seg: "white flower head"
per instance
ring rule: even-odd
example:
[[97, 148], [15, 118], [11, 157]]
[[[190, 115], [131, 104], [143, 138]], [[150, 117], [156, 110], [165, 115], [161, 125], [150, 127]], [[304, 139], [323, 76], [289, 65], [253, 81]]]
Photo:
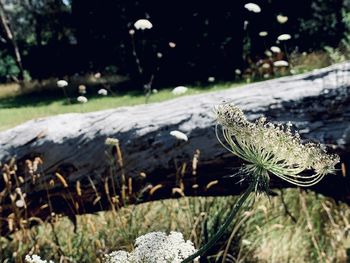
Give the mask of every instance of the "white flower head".
[[277, 18], [278, 23], [283, 24], [287, 22], [288, 21], [288, 17], [283, 15], [278, 15]]
[[235, 69], [235, 74], [237, 75], [241, 75], [242, 73], [240, 69]]
[[88, 99], [84, 96], [81, 96], [77, 97], [77, 100], [78, 102], [83, 104], [88, 102]]
[[157, 58], [162, 58], [163, 56], [164, 55], [160, 52], [157, 52], [156, 56], [157, 54]]
[[141, 19], [137, 20], [134, 24], [134, 27], [138, 30], [140, 30], [151, 29], [153, 26], [151, 22], [149, 20], [145, 19]]
[[116, 138], [110, 138], [110, 137], [105, 140], [105, 145], [115, 146], [119, 144], [119, 140]]
[[179, 86], [177, 87], [176, 87], [171, 91], [173, 95], [180, 95], [186, 93], [188, 90], [188, 88], [184, 86]]
[[188, 139], [187, 135], [182, 132], [177, 130], [174, 130], [170, 132], [170, 135], [175, 137], [175, 138], [179, 140], [188, 141]]
[[215, 77], [211, 77], [213, 76], [209, 77], [208, 78], [208, 82], [214, 82], [215, 81]]
[[273, 65], [276, 67], [288, 67], [289, 65], [290, 64], [286, 61], [282, 60], [278, 60], [278, 61], [273, 62]]
[[271, 46], [271, 48], [270, 48], [272, 52], [276, 53], [280, 53], [281, 51], [281, 49], [279, 47], [275, 46]]
[[266, 31], [261, 31], [260, 33], [259, 31], [259, 36], [262, 37], [266, 37], [268, 34], [268, 32]]
[[272, 57], [272, 55], [273, 55], [271, 51], [267, 50], [264, 52], [267, 57]]
[[20, 199], [15, 202], [16, 206], [20, 208], [25, 206], [25, 202], [24, 199]]
[[25, 257], [25, 262], [28, 263], [53, 263], [53, 261], [42, 260], [40, 256], [36, 255], [31, 255], [33, 256], [27, 255]]
[[101, 74], [102, 73], [98, 72], [94, 74], [94, 78], [98, 79], [101, 78]]
[[291, 39], [291, 35], [289, 34], [282, 34], [278, 36], [277, 40], [282, 41], [290, 40]]
[[107, 263], [139, 263], [143, 262], [148, 263], [180, 263], [189, 256], [195, 253], [196, 251], [191, 241], [185, 241], [182, 234], [177, 232], [172, 232], [168, 235], [162, 232], [152, 232], [145, 235], [138, 237], [135, 242], [135, 250], [129, 253], [124, 251], [119, 251], [113, 252], [105, 257]]
[[63, 88], [67, 86], [68, 86], [68, 82], [65, 80], [58, 80], [57, 83], [57, 87], [62, 88]]
[[99, 95], [106, 96], [108, 95], [108, 91], [105, 89], [99, 89], [98, 92]]
[[86, 94], [86, 86], [84, 85], [79, 85], [78, 88], [78, 92], [81, 94]]
[[269, 69], [271, 67], [269, 63], [263, 63], [262, 66], [262, 68], [267, 69]]
[[[280, 125], [266, 122], [266, 118], [262, 117], [255, 122], [248, 121], [244, 114], [239, 108], [232, 104], [223, 104], [216, 107], [217, 120], [220, 125], [225, 142], [220, 139], [218, 126], [216, 131], [219, 141], [226, 149], [246, 162], [241, 171], [245, 176], [249, 177], [261, 186], [265, 190], [268, 188], [269, 176], [273, 174], [282, 179], [295, 185], [302, 186], [311, 186], [317, 183], [327, 174], [335, 172], [335, 166], [339, 161], [339, 156], [327, 154], [320, 146], [312, 143], [302, 144], [299, 134], [291, 132], [290, 125]], [[310, 174], [304, 172], [310, 170]]]
[[129, 31], [129, 35], [131, 35], [131, 36], [135, 34], [135, 30], [134, 29], [130, 29]]
[[170, 48], [175, 48], [176, 47], [176, 43], [172, 42], [170, 42], [168, 43]]
[[155, 94], [159, 93], [158, 92], [158, 90], [156, 89], [152, 89], [152, 93]]
[[248, 3], [243, 6], [249, 11], [256, 13], [260, 13], [261, 11], [261, 10], [260, 6], [254, 3]]

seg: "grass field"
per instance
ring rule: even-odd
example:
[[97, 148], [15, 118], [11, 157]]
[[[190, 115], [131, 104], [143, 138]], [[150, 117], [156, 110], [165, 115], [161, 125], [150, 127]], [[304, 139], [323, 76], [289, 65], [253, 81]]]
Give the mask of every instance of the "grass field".
[[[141, 92], [134, 91], [119, 93], [116, 91], [107, 96], [97, 96], [97, 91], [96, 87], [88, 89], [86, 96], [89, 100], [86, 104], [79, 104], [75, 99], [79, 96], [78, 89], [69, 92], [70, 104], [65, 96], [62, 89], [57, 88], [53, 91], [41, 94], [37, 93], [33, 93], [25, 95], [19, 95], [13, 96], [18, 88], [13, 84], [0, 86], [0, 130], [4, 130], [29, 120], [36, 118], [65, 113], [76, 112], [88, 112], [125, 106], [130, 106], [145, 103], [145, 95]], [[185, 95], [199, 94], [205, 92], [216, 91], [244, 84], [241, 82], [239, 83], [223, 83], [204, 87], [189, 86], [189, 91]], [[161, 90], [157, 93], [150, 96], [148, 103], [164, 101], [178, 97], [171, 93], [171, 88]]]

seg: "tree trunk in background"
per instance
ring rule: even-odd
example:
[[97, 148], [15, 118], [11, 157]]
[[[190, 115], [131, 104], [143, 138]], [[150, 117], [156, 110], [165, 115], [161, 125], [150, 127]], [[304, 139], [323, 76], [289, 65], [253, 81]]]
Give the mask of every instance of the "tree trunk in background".
[[[350, 184], [349, 179], [350, 155], [350, 63], [348, 62], [305, 74], [256, 83], [223, 91], [183, 97], [160, 103], [135, 106], [82, 114], [66, 114], [33, 120], [6, 131], [0, 133], [0, 161], [5, 164], [14, 156], [17, 162], [17, 177], [13, 175], [0, 179], [2, 217], [6, 218], [12, 211], [11, 200], [8, 195], [16, 187], [20, 187], [25, 196], [28, 215], [46, 219], [52, 212], [65, 214], [74, 218], [75, 214], [89, 213], [109, 209], [114, 206], [182, 196], [213, 196], [239, 194], [246, 186], [238, 183], [239, 178], [230, 176], [240, 165], [240, 161], [225, 150], [217, 141], [214, 130], [215, 122], [213, 106], [224, 101], [231, 101], [244, 110], [251, 121], [264, 114], [271, 121], [284, 122], [291, 121], [305, 140], [314, 140], [328, 145], [331, 151], [341, 155], [341, 164], [336, 175], [328, 175], [317, 185], [310, 188], [315, 191], [350, 204]], [[292, 186], [271, 175], [271, 188], [284, 188]], [[173, 130], [179, 130], [187, 134], [189, 141], [179, 141], [168, 133]], [[111, 147], [104, 144], [107, 137], [118, 138], [120, 147]], [[25, 161], [40, 157], [44, 163], [35, 171], [35, 165]], [[8, 229], [4, 225], [3, 234]], [[11, 174], [6, 167], [6, 174]]]
[[0, 0], [0, 23], [3, 33], [4, 39], [5, 39], [13, 54], [16, 63], [19, 70], [19, 80], [22, 81], [24, 80], [24, 71], [22, 63], [22, 61], [19, 49], [16, 41], [14, 35], [13, 31], [11, 27], [10, 22], [6, 14], [3, 3]]

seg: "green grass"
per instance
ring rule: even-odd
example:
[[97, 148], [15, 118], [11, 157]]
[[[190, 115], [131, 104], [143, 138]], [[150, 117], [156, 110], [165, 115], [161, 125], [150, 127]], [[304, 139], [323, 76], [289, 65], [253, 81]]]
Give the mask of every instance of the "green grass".
[[[57, 218], [54, 224], [54, 232], [51, 225], [46, 223], [28, 230], [20, 230], [11, 236], [12, 240], [0, 239], [0, 259], [4, 262], [21, 262], [23, 256], [30, 252], [38, 254], [47, 259], [52, 259], [58, 263], [61, 258], [66, 260], [62, 262], [101, 262], [104, 254], [118, 249], [131, 250], [136, 237], [152, 231], [168, 231], [175, 230], [183, 233], [186, 239], [191, 239], [197, 248], [203, 244], [213, 235], [224, 220], [237, 197], [196, 197], [152, 202], [134, 206], [127, 206], [116, 213], [112, 212], [102, 212], [92, 215], [79, 216], [77, 232], [73, 232], [73, 224], [66, 218]], [[302, 192], [296, 188], [284, 192], [285, 207], [280, 196], [268, 198], [264, 196], [257, 197], [252, 205], [242, 210], [230, 228], [216, 246], [210, 251], [208, 261], [202, 262], [235, 262], [239, 263], [248, 262], [288, 262], [295, 263], [306, 262], [310, 263], [317, 262], [346, 262], [350, 244], [349, 222], [350, 208], [344, 204], [337, 204], [328, 198], [310, 193]], [[225, 253], [227, 261], [223, 261], [222, 257]]]
[[[71, 103], [67, 104], [67, 99], [63, 94], [63, 90], [56, 90], [48, 94], [35, 94], [35, 93], [19, 96], [10, 96], [11, 93], [7, 92], [2, 94], [2, 99], [0, 93], [0, 130], [4, 130], [15, 126], [26, 121], [37, 118], [65, 113], [78, 112], [76, 113], [86, 112], [90, 112], [99, 110], [108, 109], [124, 106], [131, 106], [145, 103], [145, 97], [142, 92], [136, 92], [136, 91], [120, 93], [116, 91], [113, 95], [109, 95], [104, 97], [96, 96], [97, 90], [91, 91], [86, 94], [86, 97], [90, 100], [84, 105], [76, 103], [76, 98], [79, 94], [76, 92], [70, 95], [71, 99]], [[206, 87], [189, 87], [189, 91], [185, 95], [191, 95], [205, 92], [216, 91], [242, 85], [242, 83], [220, 83], [222, 84], [213, 85]], [[158, 102], [176, 98], [171, 92], [171, 89], [164, 89], [156, 93], [151, 95], [148, 103]]]

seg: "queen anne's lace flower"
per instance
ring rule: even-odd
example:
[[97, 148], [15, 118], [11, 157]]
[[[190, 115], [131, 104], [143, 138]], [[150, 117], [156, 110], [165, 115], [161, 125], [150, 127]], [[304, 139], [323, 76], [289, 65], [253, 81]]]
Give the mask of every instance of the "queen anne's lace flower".
[[237, 156], [244, 160], [247, 164], [242, 168], [242, 172], [253, 177], [260, 186], [265, 187], [268, 182], [271, 173], [293, 184], [300, 186], [311, 186], [317, 183], [327, 174], [335, 172], [334, 166], [340, 161], [338, 155], [328, 155], [320, 146], [313, 143], [301, 144], [301, 139], [297, 133], [291, 133], [290, 124], [285, 126], [268, 123], [263, 117], [254, 123], [248, 121], [241, 110], [232, 104], [225, 104], [217, 106], [216, 111], [218, 122], [221, 125], [223, 136], [228, 144], [228, 146], [221, 141], [217, 132], [218, 138], [225, 148]]
[[138, 237], [135, 242], [135, 250], [129, 253], [124, 251], [119, 251], [113, 252], [105, 257], [106, 263], [181, 263], [185, 259], [196, 251], [191, 241], [185, 241], [182, 234], [177, 232], [170, 232], [170, 235], [166, 235], [165, 233], [161, 232], [152, 232], [145, 235]]
[[254, 3], [248, 3], [243, 6], [249, 11], [256, 13], [260, 13], [261, 11], [261, 10], [260, 6]]
[[42, 260], [40, 256], [36, 255], [31, 255], [33, 256], [27, 255], [26, 254], [25, 261], [27, 263], [53, 263], [53, 261], [49, 260], [51, 261]]

